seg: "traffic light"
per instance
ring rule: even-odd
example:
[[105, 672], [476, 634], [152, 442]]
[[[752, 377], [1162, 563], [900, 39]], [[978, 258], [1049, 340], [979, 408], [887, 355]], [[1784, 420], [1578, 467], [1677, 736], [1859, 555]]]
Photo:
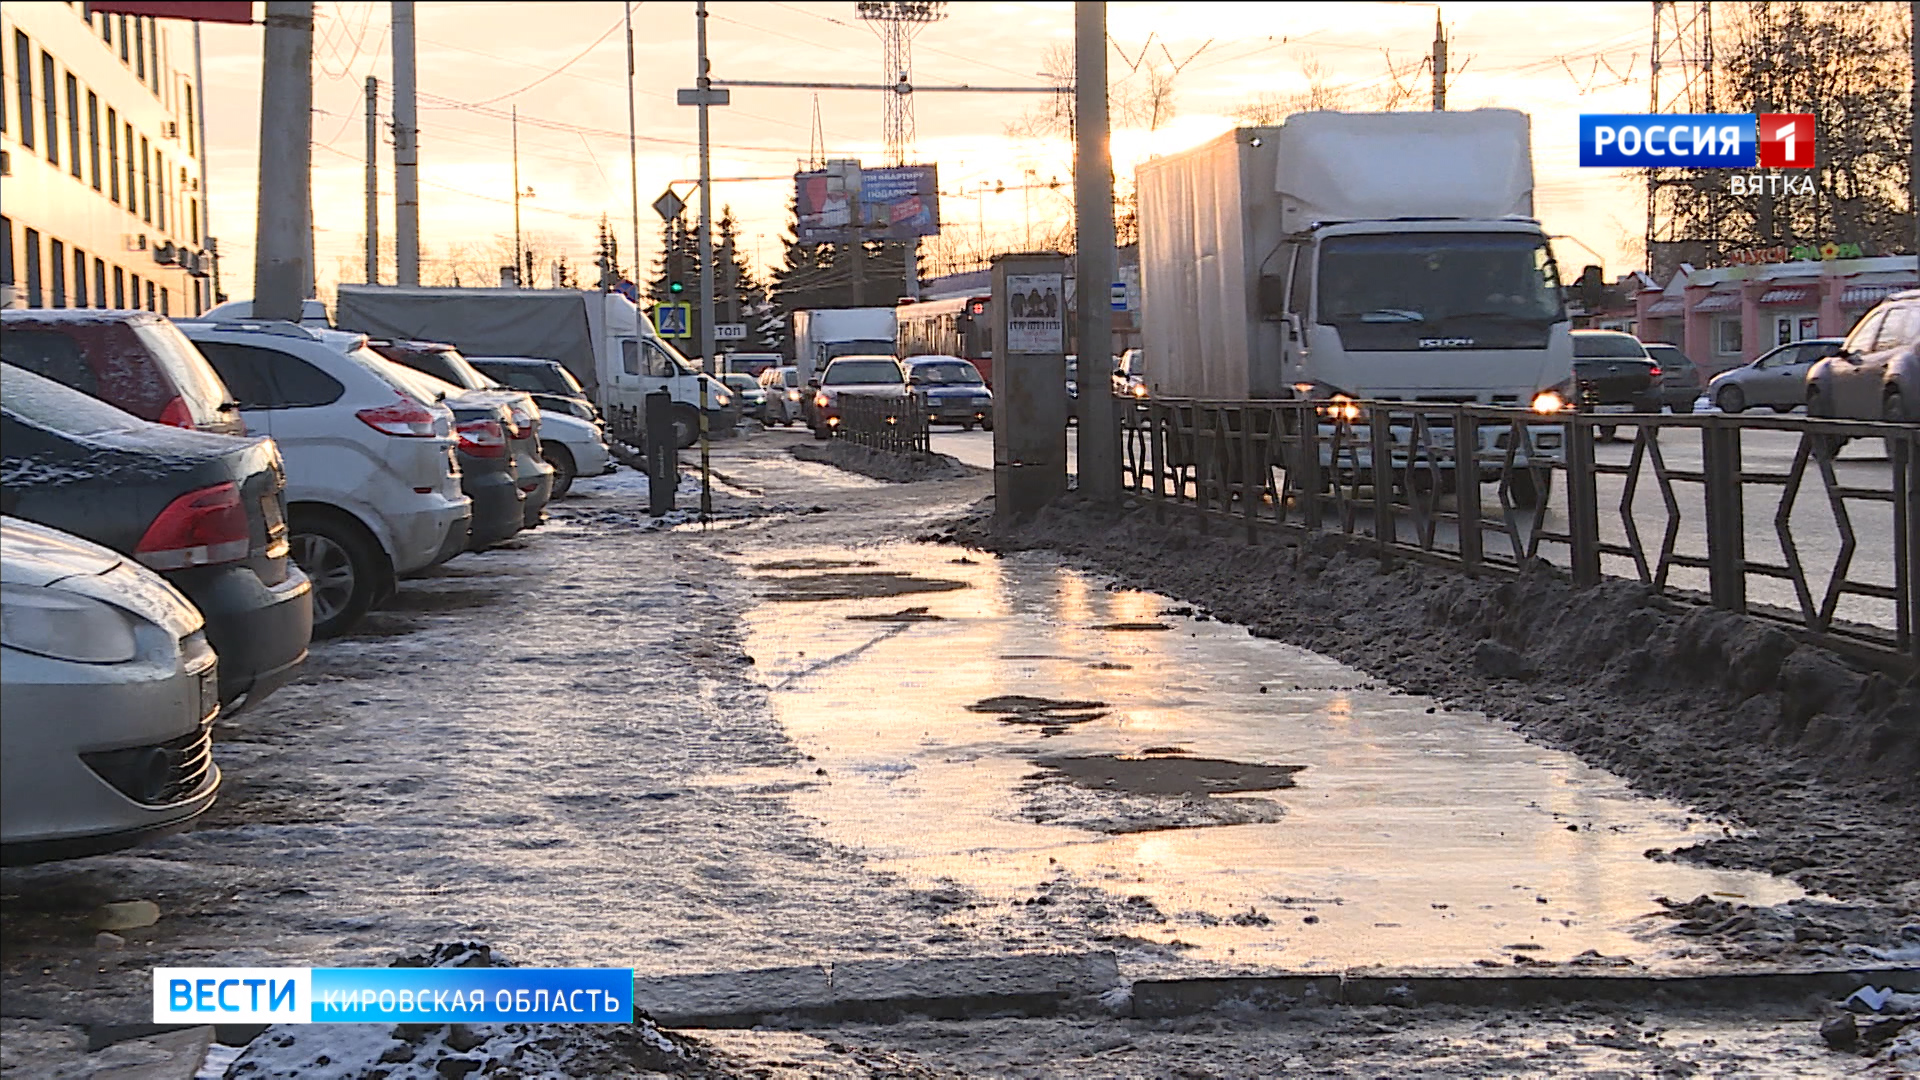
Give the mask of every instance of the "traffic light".
[[670, 293], [677, 294], [684, 292], [684, 284], [678, 280], [670, 281], [669, 288]]

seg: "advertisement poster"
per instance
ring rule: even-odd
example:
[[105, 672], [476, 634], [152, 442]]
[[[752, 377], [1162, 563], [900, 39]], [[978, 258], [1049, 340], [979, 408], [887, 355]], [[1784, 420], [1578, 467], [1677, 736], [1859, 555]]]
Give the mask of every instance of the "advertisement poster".
[[796, 174], [796, 202], [799, 220], [797, 238], [802, 243], [839, 243], [852, 241], [856, 228], [860, 237], [867, 240], [898, 240], [939, 234], [937, 166], [920, 165], [864, 170], [836, 164], [837, 168]]
[[1067, 307], [1062, 274], [1008, 275], [1007, 280], [1007, 351], [1017, 353], [1064, 353], [1064, 324]]

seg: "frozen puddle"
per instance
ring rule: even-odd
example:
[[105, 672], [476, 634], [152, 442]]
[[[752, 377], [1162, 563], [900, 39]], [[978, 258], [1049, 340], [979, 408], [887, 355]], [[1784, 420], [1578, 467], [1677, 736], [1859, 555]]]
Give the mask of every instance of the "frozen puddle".
[[761, 602], [748, 615], [748, 641], [785, 728], [825, 781], [792, 797], [829, 835], [929, 889], [961, 885], [993, 903], [1061, 903], [1060, 919], [1087, 918], [1089, 943], [1109, 941], [1176, 962], [1228, 962], [1239, 968], [1466, 967], [1568, 961], [1589, 950], [1652, 967], [1674, 966], [1654, 898], [1707, 894], [1770, 905], [1802, 894], [1791, 883], [1765, 875], [1654, 862], [1642, 854], [1722, 834], [1722, 824], [1694, 819], [1683, 807], [1635, 795], [1615, 776], [1526, 741], [1502, 722], [1389, 689], [1332, 660], [1222, 624], [1178, 615], [1164, 596], [1115, 590], [1039, 556], [957, 558], [954, 549], [901, 545], [861, 551], [861, 565], [821, 565], [821, 551], [758, 552]]

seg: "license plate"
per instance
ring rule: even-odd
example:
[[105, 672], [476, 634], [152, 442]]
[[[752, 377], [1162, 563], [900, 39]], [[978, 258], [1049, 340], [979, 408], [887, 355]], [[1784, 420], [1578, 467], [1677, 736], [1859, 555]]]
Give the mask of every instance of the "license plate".
[[1595, 407], [1593, 411], [1596, 413], [1609, 414], [1632, 413], [1635, 409], [1631, 404], [1620, 404], [1618, 405], [1600, 405]]

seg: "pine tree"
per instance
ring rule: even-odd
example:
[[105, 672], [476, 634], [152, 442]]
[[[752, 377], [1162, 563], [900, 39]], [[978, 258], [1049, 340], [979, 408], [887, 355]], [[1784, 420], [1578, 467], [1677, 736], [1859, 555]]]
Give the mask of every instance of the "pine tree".
[[596, 264], [599, 269], [598, 287], [604, 290], [611, 289], [627, 277], [620, 263], [617, 237], [611, 227], [607, 215], [603, 213], [597, 227]]

